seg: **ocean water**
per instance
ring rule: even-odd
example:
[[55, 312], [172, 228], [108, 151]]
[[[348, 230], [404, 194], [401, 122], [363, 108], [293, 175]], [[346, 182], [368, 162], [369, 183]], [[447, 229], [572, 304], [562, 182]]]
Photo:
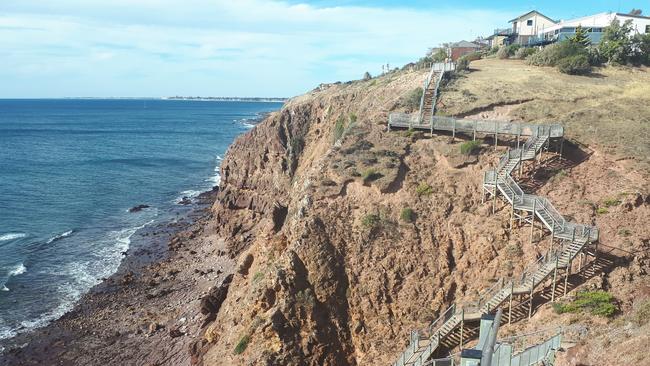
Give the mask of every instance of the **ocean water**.
[[[78, 299], [93, 286], [116, 271], [133, 234], [140, 228], [170, 219], [179, 200], [184, 196], [193, 197], [219, 183], [218, 171], [221, 158], [234, 138], [252, 128], [252, 122], [263, 113], [279, 109], [281, 103], [272, 103], [160, 100], [67, 100], [0, 100], [0, 272], [0, 339], [9, 338], [23, 331], [45, 325], [70, 310]], [[136, 213], [129, 213], [128, 208], [145, 203], [151, 207]]]

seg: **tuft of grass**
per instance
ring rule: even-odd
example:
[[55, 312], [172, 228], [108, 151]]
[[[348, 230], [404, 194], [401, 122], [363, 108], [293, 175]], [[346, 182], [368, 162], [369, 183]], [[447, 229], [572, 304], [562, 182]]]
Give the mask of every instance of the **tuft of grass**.
[[334, 128], [334, 142], [338, 141], [342, 138], [345, 131], [345, 122], [344, 120], [341, 116], [337, 121]]
[[641, 326], [642, 326], [650, 322], [650, 300], [647, 300], [641, 304], [637, 309], [634, 314], [632, 320], [636, 325]]
[[619, 205], [623, 202], [622, 201], [616, 198], [608, 198], [603, 201], [603, 205], [608, 208], [610, 207], [614, 207]]
[[478, 141], [465, 141], [467, 142], [463, 142], [460, 146], [460, 150], [461, 154], [466, 155], [470, 155], [475, 153], [479, 151], [480, 147], [480, 142]]
[[400, 217], [404, 222], [411, 223], [415, 221], [415, 212], [410, 208], [407, 207], [401, 210]]
[[418, 196], [428, 196], [433, 193], [433, 188], [425, 182], [423, 182], [419, 184], [419, 185], [416, 189], [416, 194], [417, 192]]
[[554, 311], [559, 314], [570, 313], [588, 312], [594, 315], [606, 317], [610, 317], [615, 314], [616, 308], [614, 302], [614, 298], [610, 293], [600, 290], [595, 291], [585, 291], [578, 293], [574, 301], [565, 303], [554, 303], [553, 306]]
[[624, 237], [628, 237], [632, 234], [631, 230], [630, 230], [626, 228], [622, 228], [618, 231], [618, 235]]
[[600, 207], [596, 209], [596, 213], [600, 215], [606, 214], [610, 211], [606, 210], [608, 209], [604, 207]]
[[382, 177], [383, 176], [379, 173], [373, 168], [368, 168], [370, 169], [367, 169], [363, 172], [362, 177], [364, 183], [368, 183], [378, 179]]
[[234, 350], [234, 355], [238, 355], [244, 352], [246, 349], [250, 341], [250, 336], [248, 335], [244, 335], [240, 340], [236, 346]]
[[260, 271], [261, 272], [256, 272], [252, 278], [252, 283], [256, 283], [260, 281], [264, 276], [264, 273]]
[[381, 222], [381, 217], [377, 214], [368, 214], [362, 218], [362, 225], [367, 228], [374, 228], [378, 226]]

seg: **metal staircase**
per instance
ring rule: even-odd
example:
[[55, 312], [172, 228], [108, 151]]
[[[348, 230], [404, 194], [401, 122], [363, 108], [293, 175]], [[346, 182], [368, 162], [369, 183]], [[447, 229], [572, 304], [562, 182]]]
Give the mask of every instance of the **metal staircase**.
[[522, 146], [507, 152], [500, 160], [496, 168], [485, 172], [483, 182], [483, 190], [495, 200], [499, 195], [512, 207], [512, 218], [516, 217], [534, 226], [535, 217], [552, 233], [551, 248], [517, 278], [500, 279], [489, 289], [480, 294], [477, 301], [459, 306], [453, 305], [423, 331], [412, 331], [409, 345], [392, 366], [410, 365], [415, 366], [425, 365], [445, 339], [460, 328], [460, 343], [463, 344], [463, 328], [465, 322], [480, 320], [482, 315], [493, 312], [507, 301], [509, 302], [508, 321], [512, 320], [512, 302], [514, 296], [528, 295], [529, 318], [532, 312], [532, 298], [535, 290], [552, 275], [553, 297], [557, 280], [558, 269], [565, 269], [565, 284], [564, 289], [566, 294], [566, 279], [573, 259], [590, 243], [598, 240], [598, 228], [569, 222], [554, 208], [548, 199], [538, 196], [524, 193], [512, 177], [512, 173], [526, 161], [536, 159], [550, 142], [552, 125], [547, 126], [541, 125], [532, 129], [531, 137]]

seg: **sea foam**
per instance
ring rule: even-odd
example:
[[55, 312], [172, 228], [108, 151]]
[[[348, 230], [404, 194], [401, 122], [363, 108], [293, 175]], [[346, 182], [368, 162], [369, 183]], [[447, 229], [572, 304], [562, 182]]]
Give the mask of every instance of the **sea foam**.
[[5, 233], [7, 234], [0, 235], [0, 242], [4, 241], [8, 241], [26, 237], [28, 235], [24, 233]]
[[70, 230], [55, 236], [51, 238], [46, 241], [47, 244], [50, 244], [54, 242], [62, 239], [66, 237], [68, 237], [74, 233], [74, 230]]

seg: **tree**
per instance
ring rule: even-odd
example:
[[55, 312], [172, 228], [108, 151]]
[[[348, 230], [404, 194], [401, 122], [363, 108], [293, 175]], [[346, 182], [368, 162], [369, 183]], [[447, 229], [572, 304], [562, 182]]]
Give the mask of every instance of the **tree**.
[[628, 20], [621, 24], [619, 20], [615, 18], [605, 30], [601, 41], [598, 48], [600, 53], [608, 63], [626, 64], [633, 54], [633, 43], [630, 35], [632, 31], [632, 21]]
[[447, 53], [445, 49], [441, 48], [431, 55], [431, 56], [434, 62], [444, 62], [447, 57]]
[[633, 49], [635, 53], [633, 60], [635, 63], [650, 66], [650, 33], [645, 34], [637, 34], [633, 39]]
[[591, 41], [589, 38], [587, 30], [580, 25], [579, 24], [575, 31], [575, 35], [569, 38], [569, 41], [575, 44], [580, 45], [584, 47], [588, 47], [591, 43]]
[[363, 75], [363, 80], [366, 81], [370, 80], [371, 78], [372, 80], [372, 77], [370, 73], [369, 72], [365, 72], [364, 77]]
[[633, 8], [628, 14], [631, 15], [635, 15], [637, 16], [642, 14], [644, 12], [640, 9]]

